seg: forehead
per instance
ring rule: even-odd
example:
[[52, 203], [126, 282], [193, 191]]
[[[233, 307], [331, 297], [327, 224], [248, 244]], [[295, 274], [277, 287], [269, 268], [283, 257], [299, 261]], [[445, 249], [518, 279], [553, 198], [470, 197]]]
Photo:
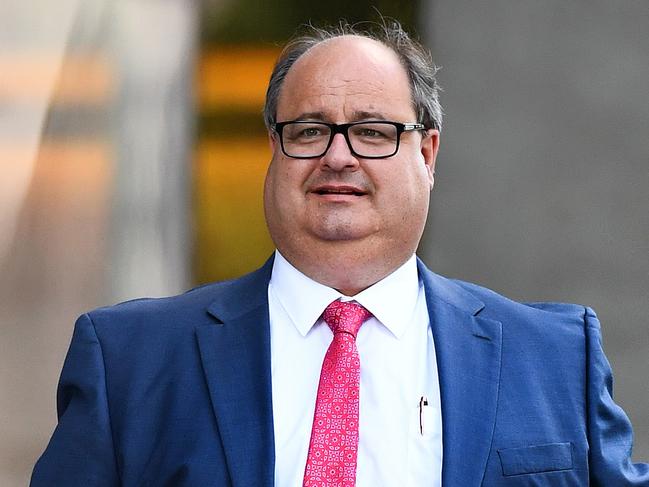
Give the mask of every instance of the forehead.
[[369, 114], [379, 117], [403, 121], [412, 121], [414, 113], [408, 75], [395, 52], [377, 41], [357, 36], [344, 36], [321, 42], [302, 55], [290, 69], [283, 83], [278, 102], [277, 120], [285, 120], [299, 118], [306, 115], [338, 123], [364, 118]]

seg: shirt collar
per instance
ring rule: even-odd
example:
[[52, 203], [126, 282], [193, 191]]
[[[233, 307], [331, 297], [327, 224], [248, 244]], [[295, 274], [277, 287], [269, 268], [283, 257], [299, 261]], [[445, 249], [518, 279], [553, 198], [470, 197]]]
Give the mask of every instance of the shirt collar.
[[346, 297], [336, 290], [315, 281], [294, 268], [276, 249], [270, 283], [270, 288], [302, 336], [306, 335], [317, 321], [328, 304], [341, 297], [343, 301], [353, 300], [366, 307], [397, 339], [402, 336], [411, 320], [417, 301], [420, 286], [415, 255], [413, 254], [402, 266], [386, 277], [353, 297]]

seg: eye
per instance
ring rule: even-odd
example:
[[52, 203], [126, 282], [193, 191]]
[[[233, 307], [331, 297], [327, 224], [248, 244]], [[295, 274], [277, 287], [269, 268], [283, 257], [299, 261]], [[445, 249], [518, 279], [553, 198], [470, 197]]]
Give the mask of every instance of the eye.
[[313, 137], [321, 135], [322, 130], [318, 127], [305, 127], [307, 128], [303, 128], [299, 134], [299, 136], [304, 137]]
[[368, 123], [352, 126], [350, 130], [353, 137], [367, 141], [374, 140], [372, 141], [390, 139], [394, 137], [394, 129], [390, 124]]
[[374, 137], [380, 137], [385, 135], [378, 130], [371, 128], [363, 127], [358, 131], [358, 135], [371, 138]]
[[286, 125], [284, 132], [284, 137], [288, 140], [298, 141], [303, 143], [328, 137], [329, 133], [328, 126], [315, 123], [296, 122]]

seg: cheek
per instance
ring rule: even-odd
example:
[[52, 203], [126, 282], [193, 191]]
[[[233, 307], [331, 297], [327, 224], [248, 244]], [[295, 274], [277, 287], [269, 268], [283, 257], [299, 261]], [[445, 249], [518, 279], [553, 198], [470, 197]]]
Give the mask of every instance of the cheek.
[[281, 200], [278, 195], [282, 194], [283, 190], [282, 186], [284, 182], [284, 178], [282, 174], [281, 166], [274, 160], [272, 160], [268, 169], [264, 186], [264, 205], [265, 203], [267, 213], [274, 214], [281, 210], [280, 206]]
[[265, 183], [264, 196], [266, 206], [277, 212], [285, 213], [293, 211], [302, 206], [296, 201], [303, 192], [302, 188], [303, 184], [303, 175], [299, 172], [299, 168], [292, 167], [293, 165], [282, 159], [271, 161], [268, 171]]
[[427, 197], [430, 190], [430, 175], [425, 164], [421, 161], [412, 161], [399, 163], [395, 161], [395, 166], [390, 171], [386, 171], [374, 178], [378, 189], [378, 193], [390, 198], [393, 202], [394, 207], [400, 204], [407, 205], [402, 208], [403, 210]]

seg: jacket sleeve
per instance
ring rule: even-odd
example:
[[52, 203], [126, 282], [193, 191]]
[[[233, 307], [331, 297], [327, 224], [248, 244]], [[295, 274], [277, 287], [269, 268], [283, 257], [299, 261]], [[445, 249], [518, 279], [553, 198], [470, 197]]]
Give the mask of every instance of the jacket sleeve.
[[630, 421], [622, 409], [612, 399], [612, 375], [610, 365], [603, 351], [600, 324], [593, 310], [587, 307], [585, 317], [588, 357], [588, 387], [587, 391], [589, 442], [590, 447], [589, 458], [591, 482], [593, 486], [606, 487], [610, 486], [623, 487], [649, 487], [649, 463], [633, 463], [631, 459], [633, 439], [633, 433]]
[[86, 487], [116, 487], [120, 485], [118, 476], [108, 407], [105, 369], [101, 346], [91, 319], [87, 314], [77, 320], [71, 344], [63, 368], [57, 391], [58, 424], [45, 451], [35, 465], [30, 486], [35, 487], [47, 486]]

